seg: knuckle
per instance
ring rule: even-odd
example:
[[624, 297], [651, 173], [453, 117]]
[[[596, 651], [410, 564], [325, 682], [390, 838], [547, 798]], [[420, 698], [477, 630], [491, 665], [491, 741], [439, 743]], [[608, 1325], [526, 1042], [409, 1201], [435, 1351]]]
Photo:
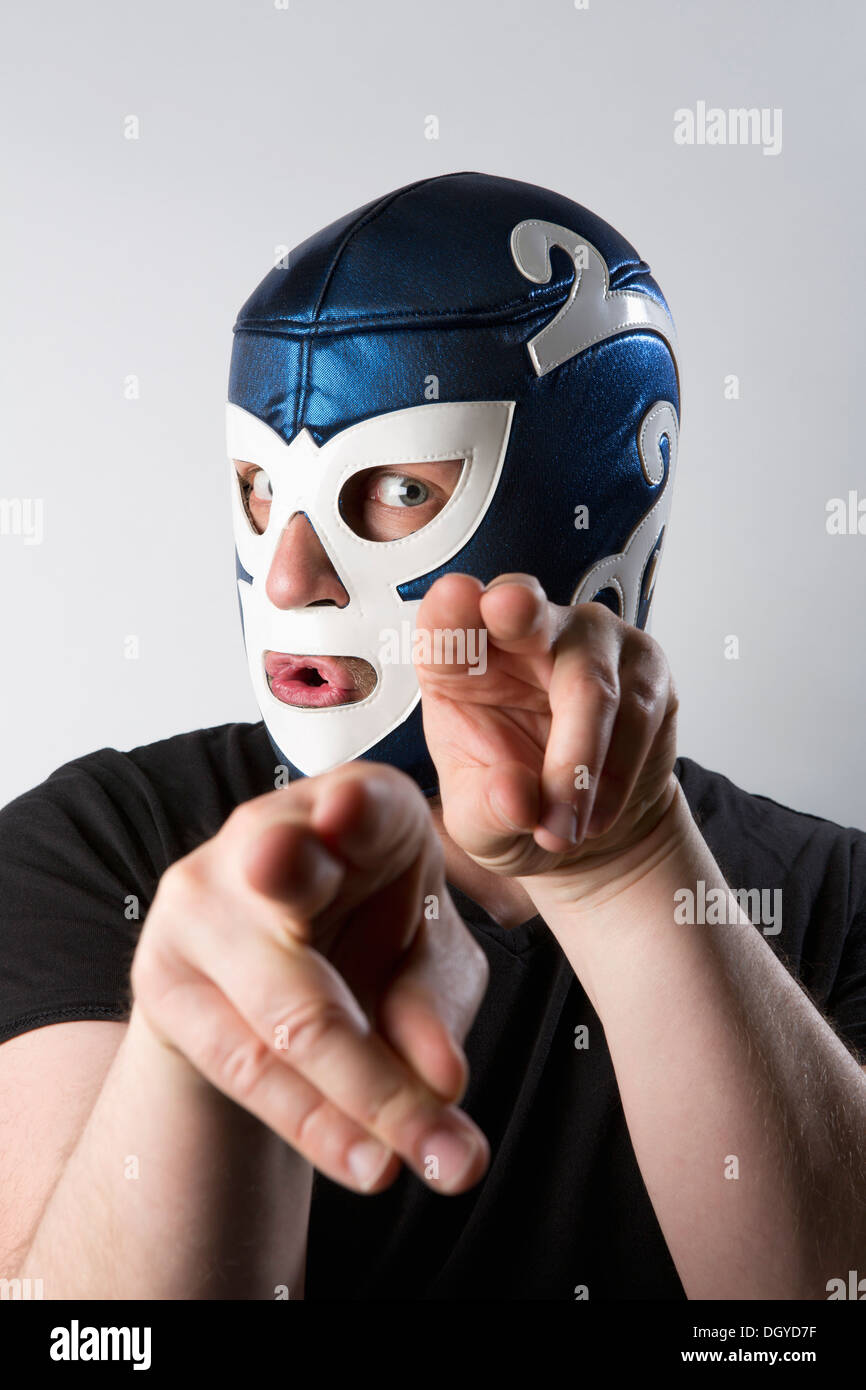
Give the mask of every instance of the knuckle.
[[395, 795], [403, 795], [417, 809], [426, 809], [427, 801], [419, 786], [404, 770], [396, 767], [378, 764], [376, 766], [383, 770], [386, 785], [391, 784]]
[[379, 821], [385, 812], [386, 820], [397, 811], [414, 815], [426, 807], [426, 799], [418, 786], [410, 776], [400, 768], [384, 763], [365, 763], [358, 761], [336, 770], [338, 779], [357, 783], [366, 800], [368, 814]]
[[158, 1000], [162, 995], [169, 976], [162, 958], [152, 947], [152, 939], [143, 932], [138, 948], [135, 953], [130, 972], [130, 985], [133, 997], [139, 1001], [149, 1001]]
[[411, 1109], [412, 1099], [411, 1093], [401, 1078], [397, 1078], [367, 1098], [360, 1108], [359, 1118], [362, 1125], [367, 1129], [381, 1133], [392, 1133], [406, 1118]]
[[233, 809], [219, 833], [225, 835], [245, 837], [257, 828], [261, 821], [263, 812], [260, 804], [261, 798], [241, 803]]
[[188, 908], [191, 903], [199, 901], [201, 896], [209, 887], [210, 873], [205, 855], [199, 849], [170, 865], [161, 875], [154, 900], [154, 907], [158, 899], [162, 906]]
[[415, 789], [415, 785], [404, 771], [394, 765], [383, 762], [371, 761], [363, 762], [358, 760], [336, 769], [330, 775], [336, 780], [348, 779], [357, 780], [362, 783], [382, 783], [386, 785], [400, 786], [408, 784]]
[[219, 1088], [242, 1102], [252, 1096], [271, 1060], [269, 1050], [261, 1040], [253, 1035], [227, 1050], [222, 1046], [218, 1035], [212, 1033], [199, 1040], [193, 1061], [205, 1074], [213, 1076]]
[[661, 648], [654, 638], [644, 629], [633, 627], [628, 631], [628, 644], [637, 652], [645, 654], [660, 653]]
[[593, 688], [597, 701], [604, 707], [616, 705], [620, 697], [620, 687], [617, 673], [611, 665], [606, 662], [596, 659], [586, 661], [581, 673], [584, 682]]
[[622, 619], [603, 603], [592, 600], [583, 602], [575, 606], [575, 622], [579, 623], [581, 627], [590, 632], [594, 631], [599, 633], [622, 625]]
[[650, 715], [658, 705], [660, 693], [658, 684], [648, 673], [634, 676], [630, 681], [625, 694], [630, 704], [646, 715]]
[[623, 647], [621, 666], [623, 670], [644, 669], [651, 671], [657, 680], [667, 671], [667, 659], [661, 646], [647, 633], [639, 629], [630, 629]]
[[312, 1103], [297, 1123], [291, 1138], [291, 1145], [307, 1155], [317, 1152], [321, 1145], [323, 1135], [326, 1135], [333, 1118], [333, 1107], [324, 1096], [318, 1096]]
[[286, 1029], [286, 1050], [295, 1064], [302, 1066], [321, 1052], [323, 1044], [345, 1025], [345, 1014], [341, 1006], [334, 1001], [320, 996], [312, 996], [297, 1005], [288, 1013], [281, 1016], [280, 1025]]

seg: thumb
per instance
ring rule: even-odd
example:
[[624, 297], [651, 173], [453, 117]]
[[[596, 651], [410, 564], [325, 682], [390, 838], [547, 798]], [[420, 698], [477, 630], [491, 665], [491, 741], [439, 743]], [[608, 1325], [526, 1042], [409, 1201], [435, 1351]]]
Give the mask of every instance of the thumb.
[[510, 869], [518, 856], [522, 857], [527, 836], [531, 837], [540, 813], [540, 792], [538, 775], [521, 762], [514, 761], [483, 767], [461, 767], [450, 770], [439, 782], [445, 830], [460, 848], [492, 869], [502, 871]]

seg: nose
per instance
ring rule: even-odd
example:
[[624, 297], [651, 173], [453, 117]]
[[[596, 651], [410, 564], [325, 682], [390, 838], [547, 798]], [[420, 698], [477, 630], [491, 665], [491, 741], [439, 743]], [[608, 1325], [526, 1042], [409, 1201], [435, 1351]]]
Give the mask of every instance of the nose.
[[276, 607], [284, 610], [308, 606], [315, 603], [332, 604], [341, 608], [350, 602], [348, 594], [306, 515], [298, 511], [291, 517], [278, 541], [265, 586], [267, 596]]

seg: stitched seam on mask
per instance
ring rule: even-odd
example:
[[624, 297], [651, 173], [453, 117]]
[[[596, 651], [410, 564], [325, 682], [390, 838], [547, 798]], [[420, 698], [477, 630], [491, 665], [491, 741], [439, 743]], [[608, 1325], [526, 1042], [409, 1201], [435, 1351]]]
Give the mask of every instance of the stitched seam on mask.
[[[573, 357], [577, 357], [588, 349], [627, 331], [651, 333], [657, 336], [667, 345], [671, 358], [674, 359], [674, 349], [671, 336], [665, 333], [664, 329], [651, 323], [638, 323], [627, 320], [613, 326], [569, 349], [565, 355], [554, 360], [544, 362], [544, 373], [551, 371]], [[534, 343], [537, 344], [542, 335], [540, 333]], [[537, 345], [533, 349], [537, 358]]]
[[[255, 332], [298, 337], [369, 331], [382, 327], [434, 327], [447, 320], [459, 320], [454, 326], [482, 324], [489, 318], [490, 323], [507, 319], [513, 314], [513, 321], [518, 322], [566, 303], [570, 295], [573, 281], [569, 279], [536, 287], [528, 298], [526, 294], [499, 304], [475, 307], [459, 306], [452, 309], [408, 309], [376, 315], [368, 314], [363, 318], [346, 318], [329, 321], [325, 324], [319, 319], [314, 323], [307, 319], [298, 320], [277, 315], [263, 319], [252, 316], [237, 319], [232, 332]], [[627, 286], [609, 290], [609, 294], [643, 294], [671, 317], [667, 305], [661, 305], [645, 289]], [[610, 285], [615, 283], [618, 272], [610, 277]], [[324, 306], [317, 300], [317, 313]]]
[[234, 333], [250, 332], [297, 338], [323, 338], [357, 332], [368, 332], [383, 329], [419, 329], [427, 327], [481, 327], [503, 321], [518, 323], [551, 310], [567, 302], [571, 286], [538, 293], [531, 301], [523, 298], [500, 305], [474, 309], [461, 307], [448, 310], [405, 310], [397, 314], [369, 315], [362, 319], [344, 319], [312, 324], [306, 320], [245, 318], [236, 322]]
[[346, 248], [354, 236], [364, 227], [369, 225], [391, 205], [419, 187], [449, 175], [439, 175], [422, 179], [383, 198], [366, 214], [358, 219], [345, 233], [333, 256], [322, 282], [313, 312], [308, 334], [304, 338], [304, 346], [302, 354], [301, 379], [293, 428], [293, 435], [297, 433], [306, 408], [313, 348], [318, 335], [318, 319], [338, 264]]
[[[476, 533], [488, 511], [492, 501], [492, 496], [488, 490], [483, 512], [473, 521], [469, 519], [450, 559], [461, 552]], [[392, 549], [410, 545], [418, 537], [416, 533], [382, 542], [372, 541], [353, 532], [355, 542], [372, 550], [380, 551], [384, 548]], [[439, 530], [453, 516], [449, 512], [450, 497], [444, 508], [421, 529], [427, 534], [439, 525]], [[471, 468], [477, 455], [477, 447], [453, 446], [456, 453], [463, 456], [465, 466]], [[451, 402], [439, 404], [438, 409], [443, 412], [452, 412], [466, 409], [466, 403]], [[472, 409], [500, 410], [503, 402], [472, 402]], [[376, 419], [369, 419], [350, 427], [358, 433], [376, 426]], [[424, 577], [422, 573], [404, 581], [396, 587], [398, 594], [401, 586], [411, 584]], [[344, 471], [337, 489], [337, 497], [352, 473]], [[338, 502], [334, 502], [333, 517], [340, 521]], [[413, 453], [413, 462], [423, 462], [426, 456]], [[446, 457], [445, 453], [426, 457], [432, 461]], [[380, 465], [388, 459], [373, 464], [365, 463], [365, 467]], [[462, 470], [458, 484], [468, 475]]]
[[[418, 532], [384, 541], [374, 541], [353, 531], [352, 533], [357, 543], [371, 551], [380, 552], [384, 549], [397, 550], [401, 547], [408, 548], [411, 542], [417, 540]], [[449, 498], [442, 510], [420, 529], [428, 536], [435, 527], [441, 530], [443, 525], [452, 521], [453, 513], [448, 511], [448, 505], [453, 499]], [[462, 449], [458, 447], [456, 451], [462, 458], [465, 465], [471, 466], [475, 460], [477, 449], [468, 447]], [[475, 520], [470, 531], [464, 533], [457, 546], [457, 551], [463, 548], [475, 533], [484, 517]], [[430, 456], [430, 461], [438, 461], [451, 455]], [[412, 462], [425, 462], [425, 456], [414, 456]], [[338, 494], [343, 484], [352, 476], [351, 472], [347, 477], [342, 478]], [[414, 579], [399, 581], [404, 584], [415, 582]], [[375, 463], [369, 466], [383, 466], [382, 463]], [[491, 499], [488, 497], [486, 512]], [[414, 578], [422, 578], [423, 574]]]
[[[347, 715], [361, 707], [368, 708], [380, 698], [382, 693], [383, 682], [377, 678], [377, 684], [373, 691], [362, 701], [350, 704], [331, 707], [325, 711], [330, 715]], [[268, 687], [268, 692], [277, 706], [283, 705]], [[321, 712], [315, 709], [303, 710], [304, 715], [311, 715]], [[397, 727], [396, 723], [393, 727]]]

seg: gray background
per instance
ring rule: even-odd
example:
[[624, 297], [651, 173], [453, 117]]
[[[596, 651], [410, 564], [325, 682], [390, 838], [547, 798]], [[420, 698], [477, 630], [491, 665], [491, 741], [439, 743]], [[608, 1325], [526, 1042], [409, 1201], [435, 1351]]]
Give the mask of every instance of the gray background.
[[[652, 630], [667, 652], [681, 692], [681, 750], [752, 790], [839, 821], [866, 826], [863, 609], [866, 536], [828, 536], [826, 501], [866, 485], [859, 415], [864, 386], [861, 57], [866, 31], [862, 6], [741, 0], [720, 4], [595, 0], [582, 12], [570, 0], [288, 1], [288, 9], [234, 0], [22, 4], [4, 21], [3, 150], [2, 496], [44, 499], [44, 543], [0, 535], [4, 660], [0, 800], [6, 801], [73, 757], [105, 745], [125, 749], [193, 728], [258, 717], [244, 662], [234, 579], [222, 418], [234, 314], [276, 255], [351, 208], [425, 174], [472, 168], [547, 185], [587, 205], [621, 230], [651, 264], [678, 320], [683, 378], [683, 416], [678, 485]], [[775, 158], [752, 146], [682, 147], [673, 143], [673, 110], [697, 104], [783, 108], [782, 152]], [[724, 399], [725, 374], [740, 376], [740, 400]], [[140, 117], [140, 140], [123, 139], [124, 117]], [[124, 399], [124, 377], [139, 376], [141, 399]], [[739, 637], [740, 660], [724, 659], [727, 635]], [[424, 138], [428, 114], [440, 118], [439, 140]], [[138, 637], [140, 658], [124, 659], [124, 639]]]

